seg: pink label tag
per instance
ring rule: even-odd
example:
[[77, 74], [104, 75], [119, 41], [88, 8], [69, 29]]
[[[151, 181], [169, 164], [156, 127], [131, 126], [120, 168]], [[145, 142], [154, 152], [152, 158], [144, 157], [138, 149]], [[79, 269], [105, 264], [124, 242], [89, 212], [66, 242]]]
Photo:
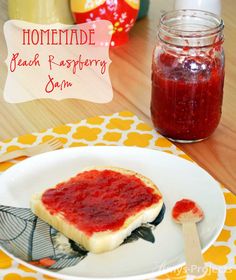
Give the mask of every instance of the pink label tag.
[[109, 66], [111, 62], [109, 55], [109, 49], [111, 37], [110, 30], [111, 23], [105, 20], [95, 21], [77, 25], [65, 25], [61, 24], [41, 25], [15, 20], [10, 20], [5, 23], [4, 28], [4, 32], [8, 50], [8, 56], [6, 62], [8, 69], [8, 74], [4, 91], [4, 98], [6, 102], [13, 103], [17, 103], [46, 98], [61, 100], [69, 98], [73, 98], [80, 99], [97, 103], [107, 103], [111, 101], [113, 97], [113, 93], [111, 83], [109, 76]]

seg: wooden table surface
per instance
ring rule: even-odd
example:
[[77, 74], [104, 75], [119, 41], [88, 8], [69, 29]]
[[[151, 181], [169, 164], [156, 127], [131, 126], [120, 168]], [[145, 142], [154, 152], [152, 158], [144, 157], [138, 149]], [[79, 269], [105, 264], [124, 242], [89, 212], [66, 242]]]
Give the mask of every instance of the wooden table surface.
[[[151, 56], [155, 41], [158, 21], [162, 10], [172, 10], [173, 0], [152, 0], [151, 8], [148, 17], [138, 22], [132, 30], [129, 42], [122, 47], [118, 47], [111, 51], [111, 58], [113, 62], [110, 71], [114, 92], [114, 100], [108, 104], [100, 105], [83, 101], [73, 100], [55, 101], [39, 100], [16, 105], [8, 104], [3, 100], [2, 94], [7, 72], [6, 66], [4, 62], [7, 53], [2, 29], [4, 21], [7, 20], [7, 0], [0, 0], [0, 97], [0, 140], [2, 140], [19, 135], [32, 132], [70, 122], [75, 122], [86, 117], [91, 116], [112, 113], [122, 110], [130, 110], [136, 114], [145, 121], [151, 124], [149, 106], [150, 102], [151, 86], [150, 72], [151, 64]], [[228, 188], [236, 193], [236, 62], [236, 22], [235, 18], [236, 4], [236, 0], [222, 0], [223, 8], [222, 15], [225, 22], [225, 28], [226, 76], [224, 92], [224, 98], [223, 113], [221, 122], [215, 133], [208, 139], [200, 143], [192, 144], [182, 144], [178, 146], [194, 159], [194, 160]]]

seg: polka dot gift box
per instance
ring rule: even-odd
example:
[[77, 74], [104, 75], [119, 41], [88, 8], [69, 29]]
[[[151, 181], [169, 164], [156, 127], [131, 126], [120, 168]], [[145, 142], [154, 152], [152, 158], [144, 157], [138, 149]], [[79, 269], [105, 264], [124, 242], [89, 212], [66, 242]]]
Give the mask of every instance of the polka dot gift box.
[[[0, 143], [0, 152], [2, 153], [32, 146], [48, 140], [55, 137], [61, 140], [65, 147], [109, 145], [133, 146], [150, 148], [173, 154], [186, 159], [191, 160], [187, 155], [165, 138], [130, 112], [125, 111], [105, 116], [92, 117], [72, 124], [68, 124], [38, 132], [17, 137]], [[207, 269], [207, 272], [205, 276], [198, 278], [186, 275], [186, 269], [177, 270], [159, 277], [155, 279], [174, 280], [193, 280], [197, 279], [202, 280], [236, 280], [236, 196], [224, 188], [222, 188], [227, 206], [225, 224], [219, 236], [212, 246], [204, 253], [204, 257]], [[0, 250], [0, 279], [7, 280], [46, 280], [52, 278], [30, 269], [16, 262]], [[12, 161], [0, 164], [0, 172], [3, 172], [22, 159]]]
[[130, 30], [133, 26], [138, 15], [140, 4], [140, 0], [71, 0], [71, 9], [75, 19], [76, 23], [84, 23], [90, 21], [94, 21], [102, 19], [108, 20], [112, 23], [109, 27], [108, 32], [112, 35], [111, 46], [116, 46], [124, 44], [128, 41], [128, 34]]

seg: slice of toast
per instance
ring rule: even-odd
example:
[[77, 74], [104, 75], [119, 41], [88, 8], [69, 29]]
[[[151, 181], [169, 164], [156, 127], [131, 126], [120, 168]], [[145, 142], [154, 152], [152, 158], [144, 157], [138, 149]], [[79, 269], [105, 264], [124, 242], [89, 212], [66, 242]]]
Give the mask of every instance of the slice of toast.
[[132, 231], [140, 226], [144, 223], [151, 222], [157, 217], [163, 205], [163, 201], [162, 196], [156, 185], [149, 179], [138, 173], [125, 169], [113, 167], [94, 167], [82, 172], [67, 181], [47, 190], [40, 194], [35, 194], [30, 201], [31, 208], [33, 213], [69, 238], [83, 246], [87, 250], [94, 253], [100, 253], [112, 250], [117, 247], [130, 235]]

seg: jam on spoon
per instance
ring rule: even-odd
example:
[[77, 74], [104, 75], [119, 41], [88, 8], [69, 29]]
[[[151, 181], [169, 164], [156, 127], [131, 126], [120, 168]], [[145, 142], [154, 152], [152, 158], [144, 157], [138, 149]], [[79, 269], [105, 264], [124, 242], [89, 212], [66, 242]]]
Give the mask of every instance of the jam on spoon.
[[173, 220], [177, 223], [182, 224], [185, 246], [186, 265], [188, 274], [198, 276], [203, 275], [205, 271], [204, 266], [204, 261], [201, 252], [201, 247], [198, 233], [196, 223], [200, 222], [204, 218], [204, 214], [202, 210], [194, 201], [187, 199], [183, 199], [178, 201], [173, 208], [172, 213]]

